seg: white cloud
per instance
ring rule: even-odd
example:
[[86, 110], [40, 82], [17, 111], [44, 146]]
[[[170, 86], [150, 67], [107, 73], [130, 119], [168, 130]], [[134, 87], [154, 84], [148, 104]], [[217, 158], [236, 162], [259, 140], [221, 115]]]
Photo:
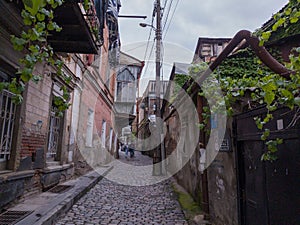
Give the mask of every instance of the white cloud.
[[[248, 29], [252, 31], [258, 28], [272, 16], [276, 12], [286, 4], [287, 0], [282, 1], [266, 0], [238, 1], [240, 0], [208, 0], [204, 1], [194, 0], [178, 0], [180, 1], [165, 41], [184, 46], [191, 49], [193, 52], [197, 40], [199, 36], [216, 37], [232, 37], [238, 31], [242, 29]], [[149, 29], [141, 28], [138, 24], [141, 22], [151, 23], [151, 18], [154, 1], [144, 0], [123, 0], [120, 14], [125, 15], [145, 15], [149, 17], [145, 20], [141, 19], [132, 19], [120, 18], [120, 28], [121, 40], [123, 45], [137, 41], [147, 41], [150, 27]], [[174, 6], [177, 0], [173, 0]], [[172, 10], [168, 18], [171, 18]], [[165, 1], [161, 1], [162, 6]]]
[[[245, 1], [235, 0], [208, 0], [204, 1], [194, 0], [180, 0], [170, 27], [164, 41], [181, 47], [165, 55], [164, 61], [172, 64], [173, 61], [179, 61], [177, 56], [189, 49], [190, 56], [185, 55], [183, 61], [185, 62], [191, 59], [199, 37], [233, 37], [240, 29], [246, 29], [253, 31], [258, 28], [264, 23], [271, 18], [271, 16], [282, 8], [288, 1], [260, 0]], [[120, 14], [125, 15], [145, 15], [149, 18], [145, 20], [141, 19], [134, 19], [120, 18], [120, 34], [122, 46], [122, 50], [142, 60], [144, 60], [144, 56], [150, 28], [143, 28], [139, 26], [139, 22], [151, 23], [154, 1], [144, 0], [123, 0]], [[166, 49], [171, 48], [168, 52], [174, 47], [166, 44]], [[150, 40], [153, 41], [154, 35], [152, 31], [152, 36]], [[170, 19], [172, 14], [172, 9], [168, 18]], [[162, 6], [166, 0], [161, 0]], [[173, 2], [174, 6], [177, 0], [174, 0]], [[152, 46], [150, 44], [148, 54]], [[168, 3], [172, 1], [168, 0]]]

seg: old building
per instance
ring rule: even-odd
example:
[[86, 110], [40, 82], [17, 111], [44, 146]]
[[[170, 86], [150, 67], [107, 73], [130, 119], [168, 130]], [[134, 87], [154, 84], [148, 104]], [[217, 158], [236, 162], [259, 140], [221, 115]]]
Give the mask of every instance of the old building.
[[[36, 193], [47, 190], [61, 182], [73, 176], [76, 168], [90, 168], [90, 155], [85, 158], [84, 153], [101, 145], [103, 151], [113, 151], [117, 139], [113, 130], [111, 113], [113, 108], [116, 70], [114, 66], [118, 63], [119, 51], [119, 37], [117, 16], [120, 4], [115, 5], [113, 1], [89, 1], [89, 8], [85, 7], [76, 1], [68, 1], [54, 11], [55, 20], [62, 28], [62, 32], [52, 34], [48, 40], [53, 48], [57, 58], [63, 60], [64, 64], [62, 69], [64, 74], [72, 79], [68, 85], [56, 74], [56, 68], [48, 66], [44, 63], [37, 64], [34, 73], [43, 77], [38, 83], [29, 82], [24, 91], [22, 104], [17, 105], [12, 102], [13, 94], [4, 89], [0, 94], [0, 105], [1, 109], [0, 126], [0, 187], [1, 191], [0, 200], [0, 209], [15, 201]], [[21, 13], [23, 6], [21, 1], [1, 1], [0, 6], [1, 10], [0, 53], [1, 60], [0, 73], [1, 81], [9, 81], [14, 78], [20, 64], [18, 60], [24, 56], [23, 52], [15, 51], [10, 41], [10, 35], [19, 35], [23, 28]], [[63, 116], [57, 116], [54, 99], [62, 95], [61, 86], [65, 84], [70, 94], [70, 100], [71, 106], [64, 112]], [[110, 158], [106, 154], [99, 162], [104, 162]], [[78, 170], [79, 175], [85, 171]]]
[[[139, 149], [143, 150], [145, 154], [152, 155], [153, 153], [154, 146], [152, 146], [155, 141], [155, 135], [151, 135], [150, 129], [155, 126], [156, 118], [156, 114], [155, 116], [156, 111], [158, 108], [156, 104], [157, 104], [156, 92], [156, 81], [154, 80], [149, 80], [149, 81], [140, 101], [139, 108], [139, 124], [137, 132], [138, 133], [138, 137], [141, 141], [137, 147]], [[160, 82], [160, 104], [162, 105], [165, 93], [167, 89], [168, 81], [164, 81], [166, 80]], [[146, 140], [148, 141], [143, 141]]]
[[137, 102], [139, 87], [139, 82], [143, 67], [145, 63], [123, 52], [121, 52], [120, 57], [120, 63], [118, 67], [116, 83], [115, 98], [115, 128], [119, 135], [121, 142], [128, 143], [134, 146], [135, 142], [132, 138], [132, 134], [136, 128], [136, 122], [133, 125], [133, 121], [139, 121], [138, 120], [138, 113]]
[[211, 61], [218, 56], [231, 40], [230, 38], [215, 38], [199, 37], [195, 51], [194, 55], [193, 62], [198, 62], [200, 61], [205, 62], [209, 62]]
[[[174, 63], [171, 71], [169, 84], [166, 91], [165, 99], [163, 103], [162, 110], [163, 117], [166, 124], [166, 134], [164, 142], [167, 158], [171, 158], [167, 162], [167, 167], [168, 171], [173, 173], [179, 184], [183, 186], [193, 197], [196, 202], [204, 207], [208, 205], [207, 199], [202, 198], [203, 188], [201, 187], [202, 175], [200, 170], [198, 169], [200, 161], [200, 146], [194, 146], [197, 148], [190, 149], [190, 143], [193, 143], [192, 138], [198, 142], [203, 138], [203, 133], [200, 134], [199, 128], [195, 126], [197, 124], [192, 124], [193, 118], [196, 116], [195, 120], [201, 119], [200, 110], [198, 115], [195, 115], [194, 108], [203, 102], [203, 97], [196, 95], [190, 97], [191, 101], [196, 106], [192, 106], [182, 102], [177, 106], [178, 99], [176, 99], [177, 95], [182, 91], [187, 93], [187, 88], [185, 85], [191, 78], [189, 70], [192, 64]], [[169, 156], [174, 155], [172, 158]]]

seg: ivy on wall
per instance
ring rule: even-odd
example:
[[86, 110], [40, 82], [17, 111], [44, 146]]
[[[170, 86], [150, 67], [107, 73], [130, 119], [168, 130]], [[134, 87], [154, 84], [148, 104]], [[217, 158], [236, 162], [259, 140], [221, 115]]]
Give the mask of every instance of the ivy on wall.
[[[262, 160], [272, 161], [276, 159], [277, 146], [284, 142], [281, 139], [269, 140], [270, 130], [263, 127], [273, 119], [272, 113], [281, 106], [289, 107], [292, 111], [296, 107], [300, 108], [300, 67], [294, 67], [298, 62], [298, 56], [291, 56], [291, 62], [286, 65], [294, 69], [295, 73], [291, 75], [290, 80], [272, 72], [260, 62], [251, 50], [247, 49], [241, 51], [235, 56], [228, 58], [212, 73], [210, 77], [203, 82], [202, 89], [199, 93], [200, 96], [215, 96], [214, 93], [220, 88], [216, 85], [216, 81], [221, 88], [225, 98], [213, 98], [214, 104], [214, 108], [204, 107], [202, 115], [204, 120], [199, 126], [202, 129], [206, 129], [212, 114], [217, 113], [226, 113], [221, 111], [226, 104], [227, 113], [228, 117], [237, 112], [236, 103], [242, 99], [246, 99], [247, 103], [247, 110], [253, 109], [259, 106], [264, 106], [267, 110], [267, 114], [262, 117], [258, 117], [254, 118], [257, 128], [263, 132], [261, 138], [265, 143], [267, 147], [267, 151], [262, 156]], [[294, 120], [300, 119], [300, 115], [295, 115]], [[196, 69], [194, 73], [199, 75]], [[296, 52], [300, 53], [299, 47]]]
[[[16, 103], [21, 103], [23, 100], [22, 94], [25, 89], [26, 84], [31, 81], [37, 83], [44, 77], [34, 74], [35, 67], [39, 63], [43, 63], [47, 66], [51, 67], [55, 67], [57, 76], [61, 77], [66, 83], [69, 83], [71, 78], [67, 77], [62, 71], [63, 61], [59, 59], [54, 53], [53, 49], [46, 39], [51, 32], [60, 32], [62, 28], [54, 21], [54, 9], [63, 4], [63, 0], [23, 0], [24, 8], [21, 12], [21, 15], [25, 28], [19, 37], [12, 35], [11, 38], [11, 42], [15, 50], [24, 53], [24, 57], [19, 60], [21, 66], [17, 73], [15, 78], [8, 82], [4, 82], [0, 83], [0, 91], [6, 89], [15, 94], [12, 100]], [[58, 114], [62, 115], [64, 111], [71, 105], [68, 103], [69, 97], [69, 93], [66, 87], [62, 85], [61, 89], [63, 93], [62, 97], [55, 97], [54, 102], [58, 110]]]
[[300, 29], [300, 25], [299, 21], [300, 17], [300, 1], [298, 0], [290, 0], [288, 4], [281, 10], [273, 16], [273, 17], [265, 27], [255, 32], [260, 38], [261, 42], [259, 43], [262, 45], [266, 42], [272, 41], [276, 41], [280, 39], [288, 37], [299, 34]]

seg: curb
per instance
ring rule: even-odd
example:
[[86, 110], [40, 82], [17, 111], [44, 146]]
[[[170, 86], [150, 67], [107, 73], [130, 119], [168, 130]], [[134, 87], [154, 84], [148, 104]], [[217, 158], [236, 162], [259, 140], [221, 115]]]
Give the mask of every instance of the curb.
[[171, 180], [170, 178], [174, 190], [173, 191], [176, 197], [182, 208], [181, 208], [189, 225], [210, 225], [209, 221], [205, 220], [204, 218], [204, 214], [202, 213], [197, 214], [193, 213], [182, 207], [181, 203], [180, 203], [178, 194], [179, 192], [189, 196], [192, 199], [191, 195], [180, 185], [174, 177], [173, 176]]
[[[99, 170], [92, 171], [74, 180], [70, 180], [61, 184], [66, 185], [72, 185], [73, 187], [69, 190], [60, 194], [55, 195], [50, 199], [44, 203], [40, 203], [40, 206], [29, 215], [17, 223], [15, 225], [50, 225], [54, 224], [57, 218], [68, 212], [71, 207], [85, 194], [92, 188], [110, 172], [114, 167], [110, 167], [100, 173]], [[30, 202], [26, 203], [30, 205]]]

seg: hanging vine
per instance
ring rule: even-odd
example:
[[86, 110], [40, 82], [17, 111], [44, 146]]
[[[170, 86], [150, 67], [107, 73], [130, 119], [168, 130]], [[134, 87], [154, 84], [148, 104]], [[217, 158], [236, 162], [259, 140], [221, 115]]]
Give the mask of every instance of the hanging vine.
[[[15, 78], [8, 82], [4, 82], [0, 83], [0, 91], [6, 89], [15, 94], [12, 100], [16, 103], [21, 103], [23, 99], [22, 94], [25, 88], [25, 85], [30, 81], [37, 83], [44, 77], [34, 74], [35, 67], [39, 63], [44, 63], [48, 66], [52, 66], [56, 68], [56, 75], [62, 78], [67, 83], [69, 83], [71, 78], [67, 77], [62, 71], [63, 61], [57, 58], [51, 46], [48, 42], [47, 39], [50, 32], [60, 32], [62, 28], [54, 21], [54, 9], [63, 4], [63, 0], [23, 0], [24, 8], [21, 12], [21, 15], [25, 28], [19, 37], [12, 35], [11, 39], [14, 49], [23, 53], [24, 53], [24, 57], [19, 60], [21, 66], [17, 73]], [[71, 105], [68, 103], [69, 97], [69, 93], [66, 87], [62, 85], [61, 90], [63, 92], [62, 97], [55, 97], [54, 102], [58, 110], [58, 114], [62, 115], [62, 113]]]

